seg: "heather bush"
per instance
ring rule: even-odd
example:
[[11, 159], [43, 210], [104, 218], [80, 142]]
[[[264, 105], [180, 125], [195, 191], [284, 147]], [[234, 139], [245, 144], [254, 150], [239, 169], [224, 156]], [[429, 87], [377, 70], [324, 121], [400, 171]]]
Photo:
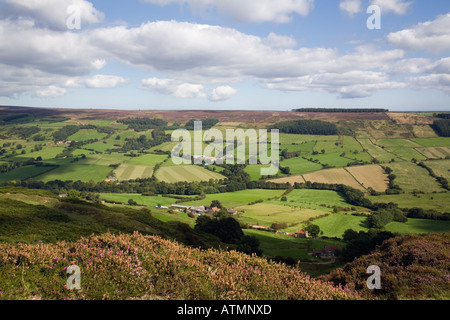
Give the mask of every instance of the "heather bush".
[[[262, 299], [268, 300], [309, 299], [313, 300], [350, 299], [359, 299], [359, 295], [346, 288], [310, 278], [296, 269], [261, 258], [232, 251], [211, 250], [205, 251], [185, 247], [178, 243], [155, 236], [144, 236], [138, 233], [131, 235], [120, 235], [106, 234], [82, 239], [75, 243], [61, 242], [55, 244], [19, 245], [5, 244], [0, 245], [0, 299], [28, 299], [32, 298], [53, 299], [127, 299], [151, 296], [167, 299], [205, 299], [209, 300]], [[71, 265], [78, 265], [81, 270], [81, 290], [70, 291], [66, 285], [68, 277], [66, 270]]]

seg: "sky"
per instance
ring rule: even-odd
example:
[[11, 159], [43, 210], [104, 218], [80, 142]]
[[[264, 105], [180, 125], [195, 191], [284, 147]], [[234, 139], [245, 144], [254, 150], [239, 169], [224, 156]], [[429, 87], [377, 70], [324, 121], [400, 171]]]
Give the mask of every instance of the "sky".
[[450, 111], [450, 0], [140, 0], [0, 0], [0, 105], [30, 106], [34, 107], [181, 110], [288, 110], [307, 107], [386, 108], [392, 111]]

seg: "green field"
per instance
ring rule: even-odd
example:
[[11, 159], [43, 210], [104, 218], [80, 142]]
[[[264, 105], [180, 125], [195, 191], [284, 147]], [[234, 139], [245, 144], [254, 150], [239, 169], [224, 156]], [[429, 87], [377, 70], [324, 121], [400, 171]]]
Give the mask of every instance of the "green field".
[[265, 165], [248, 165], [245, 169], [245, 170], [250, 176], [252, 180], [257, 180], [261, 179], [262, 175], [261, 174], [261, 169], [264, 168], [269, 168], [269, 166]]
[[329, 216], [315, 220], [313, 223], [319, 226], [324, 236], [333, 237], [341, 237], [347, 229], [352, 229], [358, 232], [361, 231], [368, 231], [367, 226], [365, 222], [367, 218], [359, 216], [353, 216], [350, 214], [334, 214]]
[[343, 242], [335, 240], [313, 239], [301, 239], [290, 236], [255, 230], [247, 229], [243, 231], [245, 235], [257, 237], [260, 242], [260, 248], [262, 249], [265, 256], [272, 257], [280, 256], [287, 257], [291, 257], [296, 259], [300, 259], [300, 261], [318, 261], [314, 258], [309, 254], [314, 250], [321, 250], [328, 245], [339, 245], [342, 247], [346, 246]]
[[320, 162], [319, 163], [328, 165], [332, 167], [345, 167], [350, 163], [354, 161], [354, 160], [345, 157], [341, 157], [341, 153], [331, 153], [327, 154], [320, 154], [308, 157], [306, 158], [312, 158], [313, 160], [317, 160]]
[[450, 193], [446, 192], [445, 193], [427, 194], [422, 194], [415, 196], [412, 194], [389, 195], [373, 196], [367, 198], [374, 203], [378, 202], [383, 203], [388, 203], [392, 202], [398, 204], [400, 208], [422, 208], [426, 210], [432, 209], [436, 210], [440, 212], [450, 212]]
[[83, 129], [68, 138], [67, 140], [72, 141], [88, 141], [86, 140], [96, 139], [100, 140], [106, 137], [108, 135], [104, 133], [100, 133], [96, 130], [90, 129]]
[[441, 187], [439, 183], [432, 177], [431, 177], [426, 169], [422, 168], [415, 164], [410, 162], [403, 162], [399, 163], [392, 163], [387, 166], [393, 169], [393, 173], [396, 177], [395, 181], [406, 193], [410, 193], [417, 190], [427, 193], [444, 191]]
[[148, 154], [146, 155], [145, 155], [134, 158], [127, 162], [128, 165], [132, 165], [149, 166], [153, 167], [163, 162], [168, 159], [168, 155]]
[[170, 183], [187, 181], [186, 182], [204, 181], [208, 181], [211, 179], [215, 180], [219, 180], [224, 179], [224, 176], [200, 167], [191, 165], [189, 166], [183, 165], [178, 166], [161, 167], [156, 174], [156, 178], [160, 181], [164, 181]]
[[40, 167], [33, 165], [31, 166], [27, 166], [23, 167], [4, 173], [0, 174], [0, 182], [4, 182], [15, 181], [25, 180], [32, 177], [40, 175], [55, 169], [54, 167]]
[[433, 220], [413, 219], [409, 219], [406, 223], [393, 222], [389, 224], [385, 227], [386, 230], [395, 233], [404, 234], [408, 234], [412, 233], [417, 234], [440, 233], [445, 233], [450, 232], [450, 221], [437, 221]]
[[88, 144], [83, 146], [83, 149], [96, 151], [99, 152], [103, 153], [104, 152], [107, 150], [112, 150], [116, 148], [113, 144], [104, 143], [100, 142], [95, 142], [97, 143]]
[[135, 201], [140, 205], [146, 206], [150, 208], [155, 207], [158, 205], [167, 206], [174, 204], [176, 200], [171, 198], [159, 196], [144, 196], [140, 194], [129, 194], [107, 193], [101, 193], [100, 195], [101, 199], [119, 202], [127, 204], [129, 199], [133, 199]]
[[58, 180], [65, 181], [77, 181], [90, 182], [88, 181], [100, 182], [104, 180], [108, 177], [110, 172], [111, 172], [112, 168], [100, 165], [80, 164], [75, 165], [69, 164], [55, 169], [47, 173], [42, 174], [36, 177], [35, 180], [40, 180], [45, 182], [50, 181]]
[[323, 215], [323, 212], [315, 210], [292, 207], [274, 204], [257, 204], [249, 206], [238, 207], [240, 212], [242, 210], [246, 212], [239, 214], [239, 220], [250, 225], [261, 225], [270, 227], [274, 223], [287, 223], [289, 229], [285, 231], [296, 231], [300, 228], [302, 223], [310, 219]]
[[33, 158], [38, 159], [36, 158], [40, 157], [44, 160], [52, 159], [63, 152], [64, 151], [64, 147], [51, 146], [44, 146], [42, 150], [34, 152], [31, 152], [24, 155], [19, 155], [14, 158], [16, 158], [22, 160]]
[[292, 159], [285, 160], [280, 162], [280, 166], [285, 167], [289, 167], [291, 170], [291, 174], [302, 174], [317, 171], [322, 169], [323, 168], [320, 164], [313, 162], [307, 160], [302, 158], [290, 158]]
[[450, 138], [440, 137], [438, 138], [420, 138], [410, 139], [414, 142], [422, 146], [429, 147], [443, 147], [450, 146]]
[[252, 190], [247, 190], [229, 193], [213, 194], [208, 194], [204, 200], [189, 203], [189, 205], [210, 205], [213, 200], [219, 200], [223, 206], [229, 208], [234, 207], [238, 207], [247, 205], [252, 202], [262, 200], [266, 201], [268, 198], [279, 197], [284, 193], [284, 190], [267, 190], [256, 189]]
[[324, 212], [332, 212], [334, 206], [346, 208], [351, 207], [338, 192], [326, 190], [318, 190], [300, 189], [296, 189], [287, 195], [287, 201], [285, 202], [278, 200], [266, 201], [269, 203], [281, 203], [285, 204], [289, 206], [296, 206], [302, 208], [318, 210]]
[[150, 178], [153, 176], [154, 168], [155, 167], [136, 165], [122, 164], [116, 169], [114, 171], [116, 178], [120, 181], [132, 180]]
[[443, 177], [447, 179], [448, 180], [450, 180], [450, 160], [439, 160], [437, 161], [428, 161], [424, 162], [427, 166], [431, 168], [437, 176]]

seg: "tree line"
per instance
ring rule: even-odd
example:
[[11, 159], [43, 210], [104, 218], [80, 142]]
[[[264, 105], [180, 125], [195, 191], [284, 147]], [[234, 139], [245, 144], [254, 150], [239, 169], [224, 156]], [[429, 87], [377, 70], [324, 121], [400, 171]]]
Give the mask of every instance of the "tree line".
[[319, 120], [295, 120], [291, 121], [287, 121], [276, 123], [271, 129], [279, 129], [281, 133], [292, 134], [319, 135], [338, 135], [338, 129], [336, 125], [332, 123], [326, 122]]
[[448, 119], [444, 119], [442, 120], [435, 120], [432, 126], [432, 127], [437, 134], [442, 137], [450, 137], [450, 120]]

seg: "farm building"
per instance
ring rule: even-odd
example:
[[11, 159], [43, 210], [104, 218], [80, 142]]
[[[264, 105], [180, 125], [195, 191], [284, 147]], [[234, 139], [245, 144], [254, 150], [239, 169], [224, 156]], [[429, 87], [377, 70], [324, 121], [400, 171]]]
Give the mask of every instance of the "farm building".
[[313, 254], [315, 257], [319, 257], [325, 259], [334, 258], [336, 255], [336, 253], [342, 250], [340, 246], [336, 245], [329, 245], [331, 246], [326, 246], [325, 245], [324, 250], [315, 250], [314, 249]]
[[188, 206], [185, 206], [173, 204], [172, 206], [171, 204], [171, 208], [173, 209], [184, 210], [188, 210], [192, 207]]
[[295, 237], [300, 238], [308, 238], [308, 236], [309, 236], [307, 231], [301, 230], [297, 230], [296, 234], [295, 232]]

